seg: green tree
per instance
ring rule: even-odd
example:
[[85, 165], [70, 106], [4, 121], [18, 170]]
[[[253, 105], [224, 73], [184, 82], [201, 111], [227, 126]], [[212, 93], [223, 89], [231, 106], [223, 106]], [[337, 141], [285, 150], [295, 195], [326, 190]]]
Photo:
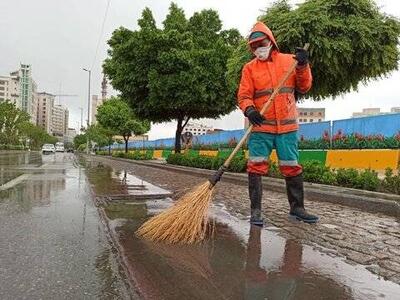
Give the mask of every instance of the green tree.
[[[400, 33], [400, 24], [398, 19], [381, 13], [373, 0], [307, 0], [293, 9], [286, 0], [280, 0], [267, 9], [259, 19], [269, 26], [274, 33], [281, 51], [288, 53], [293, 53], [296, 46], [301, 46], [306, 42], [310, 43], [310, 58], [314, 80], [312, 90], [304, 96], [319, 100], [330, 96], [334, 97], [357, 89], [358, 85], [384, 76], [398, 68], [399, 55], [398, 40]], [[240, 77], [241, 67], [252, 58], [245, 44], [245, 41], [236, 50], [229, 63], [229, 86], [232, 98], [234, 97]]]
[[29, 145], [31, 149], [39, 149], [46, 143], [54, 144], [58, 141], [56, 137], [49, 135], [44, 129], [29, 122], [26, 122], [20, 125], [20, 134], [21, 136], [25, 141], [29, 139]]
[[129, 138], [132, 134], [137, 135], [142, 135], [150, 130], [150, 122], [146, 120], [141, 120], [136, 117], [133, 111], [126, 101], [116, 97], [112, 97], [111, 99], [102, 104], [99, 108], [96, 116], [98, 121], [101, 126], [116, 134], [118, 134], [122, 136], [125, 142], [125, 152], [128, 153], [128, 144]]
[[87, 138], [86, 134], [79, 134], [75, 136], [73, 140], [74, 148], [77, 149], [78, 149], [80, 145], [85, 144], [86, 146]]
[[112, 130], [103, 127], [99, 124], [95, 124], [90, 126], [86, 133], [89, 137], [89, 140], [96, 143], [98, 147], [103, 147], [108, 145], [109, 153], [110, 155], [111, 153], [111, 145], [113, 142], [113, 137], [116, 133]]
[[21, 133], [21, 128], [24, 124], [30, 120], [30, 116], [26, 113], [16, 107], [12, 102], [8, 101], [2, 101], [0, 104], [0, 144], [7, 144], [9, 145], [14, 144], [18, 144]]
[[130, 104], [136, 115], [155, 122], [177, 121], [175, 140], [175, 150], [179, 153], [181, 148], [180, 139], [183, 128], [191, 118], [216, 118], [233, 110], [236, 104], [235, 100], [228, 97], [227, 81], [225, 76], [227, 69], [227, 61], [241, 37], [236, 29], [221, 30], [222, 24], [217, 12], [210, 10], [205, 10], [195, 13], [190, 19], [186, 19], [184, 11], [175, 4], [171, 4], [169, 13], [163, 23], [163, 29], [157, 29], [151, 10], [147, 8], [142, 12], [142, 17], [138, 22], [140, 30], [132, 31], [121, 27], [114, 32], [109, 42], [110, 47], [109, 55], [104, 64], [104, 70], [110, 79], [113, 87], [121, 92], [123, 98]]

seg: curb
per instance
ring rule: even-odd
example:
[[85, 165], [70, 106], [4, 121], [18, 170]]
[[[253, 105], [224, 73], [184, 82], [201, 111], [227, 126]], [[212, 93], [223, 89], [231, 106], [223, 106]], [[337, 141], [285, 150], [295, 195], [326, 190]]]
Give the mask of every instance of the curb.
[[[357, 208], [373, 213], [381, 213], [400, 218], [400, 196], [390, 194], [339, 187], [313, 183], [304, 182], [305, 196], [307, 200], [323, 202], [328, 202]], [[182, 166], [171, 165], [146, 161], [136, 161], [128, 159], [103, 156], [99, 156], [112, 160], [116, 160], [149, 167], [161, 169], [203, 177], [206, 179], [216, 171], [214, 170], [201, 169]], [[268, 177], [263, 177], [263, 189], [275, 191], [275, 192], [286, 193], [286, 188], [284, 179]], [[230, 182], [248, 186], [247, 174], [226, 172], [220, 181], [225, 182]]]

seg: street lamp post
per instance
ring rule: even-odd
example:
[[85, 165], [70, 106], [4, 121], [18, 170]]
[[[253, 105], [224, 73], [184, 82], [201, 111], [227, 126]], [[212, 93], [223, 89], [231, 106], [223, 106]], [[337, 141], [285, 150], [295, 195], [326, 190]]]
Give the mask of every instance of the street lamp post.
[[79, 130], [79, 133], [82, 134], [83, 120], [83, 109], [84, 108], [80, 107], [79, 108], [81, 112], [81, 118]]
[[[83, 70], [89, 73], [88, 88], [88, 106], [87, 111], [88, 109], [87, 122], [87, 130], [89, 129], [90, 111], [90, 96], [91, 78], [91, 70], [90, 70], [83, 68]], [[86, 153], [89, 154], [89, 138], [87, 135], [87, 146]]]

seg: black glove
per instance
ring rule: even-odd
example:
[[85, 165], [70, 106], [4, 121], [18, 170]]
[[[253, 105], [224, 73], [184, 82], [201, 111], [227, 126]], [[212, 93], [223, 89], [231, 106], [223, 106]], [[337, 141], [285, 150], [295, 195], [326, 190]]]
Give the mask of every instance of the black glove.
[[298, 62], [298, 66], [303, 66], [307, 64], [308, 62], [308, 51], [300, 47], [296, 47], [295, 53], [295, 57], [294, 57]]
[[248, 106], [245, 111], [245, 115], [249, 120], [252, 125], [257, 126], [261, 126], [262, 124], [265, 119], [255, 108], [254, 106]]

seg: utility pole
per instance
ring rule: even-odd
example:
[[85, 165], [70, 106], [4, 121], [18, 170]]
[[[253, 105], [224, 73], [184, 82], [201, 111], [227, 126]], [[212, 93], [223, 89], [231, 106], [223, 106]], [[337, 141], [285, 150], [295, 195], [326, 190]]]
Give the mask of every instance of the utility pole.
[[81, 112], [81, 119], [80, 124], [79, 131], [80, 135], [82, 133], [83, 119], [83, 109], [84, 108], [80, 107], [79, 108]]
[[[91, 70], [90, 70], [83, 68], [83, 70], [89, 73], [88, 88], [88, 106], [87, 111], [88, 109], [87, 122], [87, 130], [89, 129], [90, 115], [90, 96], [91, 78]], [[86, 153], [89, 154], [89, 138], [87, 135], [87, 149]]]

